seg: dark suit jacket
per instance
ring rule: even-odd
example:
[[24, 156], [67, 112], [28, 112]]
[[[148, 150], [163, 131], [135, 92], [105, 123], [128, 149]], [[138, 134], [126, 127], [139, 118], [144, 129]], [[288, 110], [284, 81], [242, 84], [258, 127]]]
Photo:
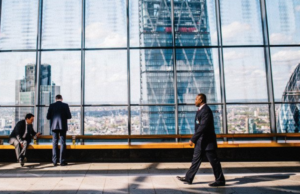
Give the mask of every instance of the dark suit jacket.
[[217, 147], [216, 136], [215, 132], [214, 125], [213, 115], [211, 110], [208, 105], [205, 104], [199, 111], [197, 111], [195, 119], [195, 132], [191, 139], [191, 141], [200, 146], [195, 146], [203, 150], [215, 150]]
[[27, 134], [25, 138], [23, 138], [23, 136], [25, 132], [26, 127], [26, 123], [25, 120], [22, 120], [18, 122], [14, 128], [9, 138], [15, 138], [20, 142], [24, 140], [25, 139], [29, 144], [32, 138], [32, 137], [36, 135], [36, 133], [33, 129], [32, 123], [31, 125], [27, 125]]
[[67, 131], [68, 130], [67, 119], [71, 119], [72, 118], [70, 110], [68, 104], [64, 103], [60, 101], [54, 102], [56, 103], [51, 104], [48, 110], [47, 117], [48, 120], [50, 120], [50, 129], [53, 130], [63, 130]]

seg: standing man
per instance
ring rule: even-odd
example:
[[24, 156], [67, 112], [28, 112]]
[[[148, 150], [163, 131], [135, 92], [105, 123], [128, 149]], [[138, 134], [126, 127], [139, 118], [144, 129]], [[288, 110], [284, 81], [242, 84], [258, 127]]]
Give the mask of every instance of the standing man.
[[60, 135], [60, 165], [63, 166], [68, 165], [65, 161], [66, 140], [66, 135], [68, 128], [67, 119], [71, 119], [72, 118], [68, 104], [62, 102], [63, 99], [61, 95], [56, 95], [56, 102], [50, 105], [47, 115], [47, 119], [50, 120], [50, 128], [52, 131], [53, 139], [53, 154], [52, 161], [54, 166], [57, 166], [57, 155], [58, 139]]
[[191, 139], [190, 138], [189, 145], [191, 146], [195, 144], [194, 152], [191, 166], [184, 177], [177, 176], [178, 179], [189, 184], [192, 184], [194, 178], [199, 168], [204, 156], [206, 156], [212, 166], [215, 178], [215, 182], [210, 183], [209, 186], [225, 186], [225, 179], [222, 170], [220, 162], [216, 154], [217, 145], [216, 136], [214, 128], [214, 123], [212, 111], [206, 103], [206, 95], [201, 93], [197, 95], [195, 100], [195, 104], [198, 108], [195, 119], [195, 132]]
[[35, 132], [32, 124], [34, 120], [34, 115], [30, 113], [25, 116], [25, 120], [22, 120], [17, 123], [12, 132], [9, 138], [9, 144], [13, 145], [15, 148], [16, 155], [17, 159], [20, 163], [21, 166], [24, 166], [24, 163], [27, 162], [26, 153], [29, 143], [30, 145], [31, 140], [35, 135], [39, 136], [41, 134]]

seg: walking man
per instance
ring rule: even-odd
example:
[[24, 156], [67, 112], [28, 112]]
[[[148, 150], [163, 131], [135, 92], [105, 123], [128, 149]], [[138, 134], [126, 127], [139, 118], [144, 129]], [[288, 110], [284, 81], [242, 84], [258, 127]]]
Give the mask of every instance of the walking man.
[[217, 147], [216, 136], [214, 128], [214, 123], [212, 111], [206, 103], [206, 95], [201, 93], [197, 95], [195, 100], [195, 104], [198, 108], [195, 119], [195, 132], [191, 139], [190, 138], [189, 145], [191, 146], [195, 144], [194, 152], [191, 166], [184, 177], [177, 176], [178, 179], [191, 185], [205, 155], [209, 161], [213, 169], [214, 174], [215, 178], [215, 182], [210, 183], [209, 186], [225, 186], [225, 180], [219, 159], [217, 158], [216, 151]]

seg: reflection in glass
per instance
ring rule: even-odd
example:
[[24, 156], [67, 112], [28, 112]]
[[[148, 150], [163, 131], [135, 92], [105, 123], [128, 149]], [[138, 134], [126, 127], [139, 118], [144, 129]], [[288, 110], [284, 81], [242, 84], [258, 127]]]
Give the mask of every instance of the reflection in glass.
[[10, 53], [12, 52], [6, 53], [0, 53], [0, 69], [1, 67], [0, 76], [1, 79], [0, 84], [0, 90], [2, 91], [2, 95], [0, 95], [0, 105], [34, 105], [35, 81], [36, 57], [36, 53], [28, 52], [22, 52], [14, 53], [16, 52]]
[[103, 47], [127, 47], [126, 20], [126, 0], [86, 0], [86, 27], [85, 31], [86, 41], [85, 45], [90, 48]]
[[263, 44], [262, 31], [261, 13], [260, 6], [260, 0], [221, 0], [221, 10], [222, 36], [224, 45], [254, 45]]
[[224, 64], [225, 74], [226, 94], [227, 102], [268, 102], [266, 74], [265, 67], [264, 53], [262, 48], [224, 48]]
[[299, 25], [300, 15], [300, 0], [267, 0], [266, 2], [267, 6], [269, 34], [270, 44], [300, 44], [300, 29]]
[[81, 46], [81, 0], [44, 0], [43, 3], [42, 41], [42, 48], [80, 48]]
[[217, 43], [217, 39], [215, 11], [215, 0], [196, 0], [192, 1], [188, 0], [179, 0], [174, 2], [174, 12], [176, 40], [176, 45], [181, 46], [193, 46], [216, 45]]
[[[79, 135], [81, 134], [80, 130], [80, 126], [81, 108], [79, 107], [70, 107], [70, 109], [72, 117], [71, 119], [68, 119], [68, 128], [67, 135]], [[39, 110], [39, 121], [38, 125], [39, 131], [43, 133], [43, 135], [51, 135], [52, 133], [50, 130], [50, 120], [47, 120], [46, 115], [47, 117], [48, 108], [50, 107], [40, 107]]]
[[[178, 118], [179, 132], [181, 134], [194, 134], [195, 132], [195, 116], [198, 109], [194, 106], [179, 106]], [[220, 105], [209, 105], [213, 113], [214, 118], [214, 122], [215, 130], [216, 134], [223, 133], [222, 122], [222, 106]]]
[[[295, 48], [283, 47], [277, 48], [271, 48], [272, 69], [273, 77], [274, 95], [276, 101], [289, 102], [299, 102], [300, 79], [299, 75], [300, 59], [300, 48], [296, 47]], [[296, 98], [294, 98], [297, 97], [297, 101]]]
[[85, 135], [127, 135], [128, 133], [128, 109], [126, 106], [122, 107], [102, 106], [104, 107], [85, 107], [84, 115], [84, 131]]
[[67, 52], [62, 51], [58, 52], [42, 52], [40, 71], [40, 104], [44, 105], [48, 105], [55, 102], [55, 97], [57, 94], [61, 94], [65, 102], [69, 104], [80, 104], [81, 89], [81, 52], [77, 51]]
[[270, 133], [270, 125], [269, 110], [269, 106], [267, 105], [227, 105], [227, 117], [228, 133]]
[[169, 0], [162, 1], [142, 0], [129, 0], [129, 4], [130, 32], [130, 46], [135, 47], [142, 46], [149, 47], [154, 47], [172, 46], [172, 40], [171, 7], [171, 1]]
[[175, 107], [173, 106], [142, 106], [136, 107], [132, 106], [131, 109], [131, 134], [136, 135], [151, 135], [166, 134], [170, 135], [172, 134], [176, 134], [175, 125]]
[[276, 107], [276, 116], [277, 132], [282, 133], [299, 133], [300, 127], [300, 104], [292, 103], [290, 104], [276, 104], [275, 109]]
[[131, 65], [130, 69], [131, 73], [131, 103], [150, 103], [154, 104], [167, 103], [174, 103], [174, 97], [173, 74], [173, 53], [171, 49], [148, 49], [146, 50], [133, 50], [130, 55], [131, 59]]
[[85, 104], [111, 104], [115, 103], [120, 104], [124, 103], [127, 104], [127, 50], [118, 50], [114, 51], [108, 50], [110, 51], [87, 51], [85, 59], [86, 60], [85, 67]]
[[215, 103], [221, 101], [220, 96], [220, 85], [219, 72], [218, 57], [218, 53], [217, 49], [204, 48], [206, 49], [177, 49], [176, 52], [177, 74], [177, 81], [178, 103], [193, 103], [197, 94], [202, 93], [206, 93], [209, 103]]
[[0, 49], [32, 49], [36, 48], [37, 24], [38, 0], [25, 0], [27, 1], [17, 0], [14, 1], [10, 0], [2, 0], [1, 11], [2, 11], [1, 15], [0, 44]]

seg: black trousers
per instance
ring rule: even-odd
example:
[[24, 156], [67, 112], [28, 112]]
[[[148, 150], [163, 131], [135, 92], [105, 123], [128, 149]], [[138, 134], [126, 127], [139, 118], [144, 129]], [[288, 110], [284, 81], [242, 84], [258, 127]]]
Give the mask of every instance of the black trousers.
[[206, 155], [206, 156], [210, 163], [213, 169], [213, 172], [215, 177], [215, 181], [219, 182], [220, 181], [225, 181], [225, 178], [223, 174], [221, 165], [219, 160], [217, 157], [216, 150], [208, 150], [210, 151], [201, 150], [196, 146], [194, 152], [191, 166], [187, 172], [185, 177], [187, 181], [191, 182], [192, 183], [197, 172], [200, 166], [204, 156]]
[[61, 164], [65, 162], [66, 140], [66, 131], [64, 130], [56, 130], [51, 132], [54, 134], [52, 134], [53, 138], [52, 139], [53, 147], [52, 154], [53, 154], [52, 158], [52, 162], [56, 164], [57, 162], [57, 158], [58, 158], [57, 154], [58, 146], [58, 138], [60, 138], [60, 161], [59, 159], [60, 163]]

